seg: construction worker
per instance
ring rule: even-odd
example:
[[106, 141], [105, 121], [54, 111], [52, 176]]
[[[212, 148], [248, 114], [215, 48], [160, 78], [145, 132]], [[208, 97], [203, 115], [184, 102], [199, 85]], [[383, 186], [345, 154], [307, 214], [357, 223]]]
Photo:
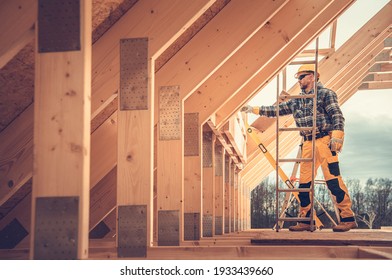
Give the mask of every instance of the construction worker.
[[[348, 231], [357, 227], [353, 212], [351, 208], [351, 200], [346, 186], [342, 179], [340, 172], [337, 152], [342, 150], [344, 135], [344, 118], [338, 103], [337, 96], [335, 92], [324, 87], [319, 81], [319, 72], [315, 78], [315, 66], [312, 64], [305, 64], [300, 66], [295, 76], [301, 88], [301, 95], [313, 94], [315, 81], [317, 78], [317, 94], [316, 139], [315, 143], [316, 147], [316, 171], [321, 164], [321, 166], [327, 186], [336, 199], [336, 204], [339, 210], [340, 216], [340, 223], [333, 227], [333, 231], [340, 232]], [[300, 98], [298, 99], [290, 99], [279, 104], [279, 115], [285, 115], [292, 114], [298, 127], [313, 127], [313, 98]], [[311, 186], [312, 174], [312, 162], [300, 162], [300, 169], [299, 188], [308, 188]], [[240, 110], [244, 112], [256, 114], [269, 117], [276, 117], [276, 105], [268, 106], [254, 107], [247, 105]], [[303, 137], [302, 158], [312, 158], [312, 130], [307, 131], [300, 131], [300, 135]], [[310, 217], [311, 204], [309, 192], [299, 192], [300, 206], [300, 217]], [[311, 231], [310, 222], [305, 221], [289, 227], [289, 231]]]

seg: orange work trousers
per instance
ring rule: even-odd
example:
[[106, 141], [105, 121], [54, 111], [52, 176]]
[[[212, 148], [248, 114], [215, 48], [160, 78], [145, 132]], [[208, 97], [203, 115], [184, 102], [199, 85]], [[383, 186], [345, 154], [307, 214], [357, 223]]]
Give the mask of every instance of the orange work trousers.
[[[321, 166], [327, 186], [335, 198], [336, 205], [339, 210], [340, 218], [340, 222], [346, 222], [355, 221], [354, 214], [351, 208], [352, 203], [346, 186], [342, 179], [340, 172], [338, 157], [336, 152], [330, 150], [329, 144], [330, 142], [330, 136], [328, 135], [315, 140], [316, 148], [316, 171]], [[300, 167], [300, 183], [299, 188], [310, 188], [312, 177], [312, 162], [301, 162]], [[311, 205], [310, 200], [310, 196], [308, 192], [299, 192], [300, 206], [300, 217], [309, 217]], [[302, 149], [302, 158], [312, 158], [312, 141], [304, 141]]]

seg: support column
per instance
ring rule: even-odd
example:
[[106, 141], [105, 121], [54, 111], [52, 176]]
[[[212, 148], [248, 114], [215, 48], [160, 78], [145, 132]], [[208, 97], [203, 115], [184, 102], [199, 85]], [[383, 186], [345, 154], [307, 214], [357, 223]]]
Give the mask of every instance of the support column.
[[89, 195], [90, 161], [91, 60], [91, 17], [92, 5], [91, 0], [81, 1], [75, 0], [65, 1], [41, 0], [38, 9], [37, 40], [35, 70], [34, 135], [33, 185], [32, 196], [32, 219], [30, 255], [31, 259], [86, 259], [88, 255]]
[[225, 151], [222, 145], [216, 140], [215, 147], [215, 235], [222, 235], [224, 232], [224, 185]]
[[230, 213], [230, 170], [231, 160], [228, 155], [227, 153], [225, 156], [224, 182], [224, 204], [225, 202], [224, 211], [224, 233], [229, 233], [230, 231], [231, 224]]
[[203, 193], [202, 197], [203, 211], [203, 237], [211, 237], [214, 235], [215, 221], [215, 206], [214, 208], [215, 201], [214, 197], [215, 181], [215, 136], [211, 130], [209, 130], [209, 127], [206, 123], [203, 128], [203, 168], [202, 187]]
[[180, 86], [163, 86], [159, 87], [159, 118], [157, 148], [157, 211], [158, 219], [157, 223], [158, 241], [158, 246], [178, 246], [184, 239], [184, 210], [183, 206], [184, 194], [183, 184], [184, 186], [183, 143], [183, 114], [182, 112], [183, 102], [180, 98]]
[[198, 113], [186, 113], [184, 116], [184, 240], [200, 240], [201, 232], [202, 194], [201, 184], [202, 172], [202, 158], [200, 154], [202, 140], [201, 137], [199, 122]]
[[152, 246], [153, 234], [152, 216], [153, 178], [153, 114], [154, 110], [153, 77], [153, 62], [149, 53], [149, 47], [148, 38], [132, 38], [120, 40], [120, 85], [118, 119], [117, 174], [117, 247], [118, 257], [146, 257], [147, 247]]
[[229, 199], [230, 207], [230, 232], [234, 232], [235, 230], [235, 187], [234, 189], [235, 183], [235, 164], [231, 159], [230, 170], [230, 187], [229, 185], [230, 193], [230, 201]]

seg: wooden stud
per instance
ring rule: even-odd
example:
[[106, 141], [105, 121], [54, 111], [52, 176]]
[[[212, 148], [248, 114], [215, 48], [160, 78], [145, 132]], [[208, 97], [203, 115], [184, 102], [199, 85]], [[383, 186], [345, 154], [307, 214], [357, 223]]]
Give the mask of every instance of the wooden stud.
[[[89, 204], [90, 148], [91, 62], [91, 17], [92, 5], [91, 1], [80, 1], [80, 19], [81, 51], [36, 54], [35, 106], [34, 141], [34, 160], [31, 245], [31, 257], [35, 256], [35, 246], [44, 246], [34, 242], [34, 233], [41, 226], [35, 222], [37, 199], [44, 199], [48, 197], [74, 197], [78, 200], [77, 223], [77, 253], [76, 258], [83, 259], [88, 258], [88, 222]], [[49, 255], [56, 250], [55, 246], [47, 249]]]
[[215, 200], [215, 235], [222, 235], [224, 232], [224, 181], [225, 159], [225, 151], [217, 140], [215, 143]]
[[[128, 257], [132, 256], [131, 252], [123, 249], [124, 243], [133, 248], [140, 238], [146, 241], [142, 251], [153, 244], [153, 206], [152, 202], [153, 196], [153, 131], [152, 118], [154, 93], [153, 80], [153, 63], [151, 56], [148, 38], [128, 38], [121, 41], [121, 58], [126, 61], [120, 61], [121, 69], [121, 88], [119, 102], [118, 120], [117, 185], [117, 201], [118, 211], [125, 209], [132, 209], [143, 206], [145, 210], [136, 209], [137, 212], [146, 211], [139, 217], [145, 217], [145, 221], [134, 225], [144, 227], [137, 231], [132, 231], [134, 235], [140, 232], [146, 234], [142, 236], [132, 236], [124, 241], [118, 233], [117, 238], [118, 246], [121, 241], [122, 247], [118, 247], [122, 257]], [[122, 222], [128, 217], [118, 215], [118, 232], [123, 232], [122, 228], [127, 228], [127, 224]], [[132, 102], [127, 102], [128, 97]]]
[[[216, 231], [214, 231], [215, 225], [215, 201], [214, 197], [215, 189], [215, 136], [212, 131], [203, 131], [203, 172], [202, 181], [203, 199], [202, 203], [203, 211], [203, 237], [212, 237]], [[208, 128], [208, 124], [204, 126]]]
[[[197, 154], [193, 154], [194, 149], [189, 150], [191, 155], [185, 154], [184, 161], [184, 211], [185, 215], [192, 215], [196, 218], [193, 223], [193, 228], [189, 229], [185, 228], [184, 231], [188, 233], [188, 229], [192, 234], [193, 238], [201, 239], [200, 238], [202, 235], [201, 228], [202, 198], [202, 180], [201, 182], [202, 174], [202, 159], [200, 151], [202, 150], [201, 145], [202, 141], [201, 136], [200, 127], [197, 119], [196, 133], [193, 132], [194, 129], [187, 129], [187, 121], [185, 118], [184, 126], [185, 124], [184, 133], [185, 134], [189, 133], [193, 135], [193, 138], [186, 135], [184, 135], [184, 138], [196, 142], [189, 144], [192, 146], [197, 145]], [[198, 232], [193, 232], [198, 229]], [[197, 138], [195, 140], [195, 133]]]
[[[183, 129], [183, 121], [182, 104], [179, 93], [181, 90], [179, 86], [160, 87], [159, 97], [164, 102], [159, 105], [162, 117], [170, 123], [174, 123], [173, 130], [166, 126], [162, 127], [163, 131], [167, 137], [161, 138], [161, 130], [158, 128], [157, 151], [157, 200], [158, 222], [158, 232], [163, 225], [159, 218], [160, 212], [169, 211], [176, 211], [178, 215], [169, 217], [178, 218], [179, 230], [177, 238], [180, 242], [184, 240], [184, 225], [183, 221], [184, 217], [184, 184]], [[158, 239], [158, 243], [165, 244], [166, 241]], [[175, 122], [179, 122], [180, 131], [178, 131], [178, 123]]]

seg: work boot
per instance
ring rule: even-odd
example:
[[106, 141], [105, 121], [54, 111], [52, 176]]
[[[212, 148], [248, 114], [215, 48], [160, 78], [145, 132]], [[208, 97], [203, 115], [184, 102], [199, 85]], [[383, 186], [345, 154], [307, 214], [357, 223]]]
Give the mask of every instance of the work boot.
[[345, 232], [351, 230], [349, 229], [354, 229], [358, 227], [357, 223], [354, 221], [350, 222], [342, 222], [337, 225], [333, 227], [333, 231], [336, 232]]
[[310, 224], [302, 223], [297, 223], [297, 225], [291, 226], [289, 227], [289, 231], [311, 231], [311, 229]]

